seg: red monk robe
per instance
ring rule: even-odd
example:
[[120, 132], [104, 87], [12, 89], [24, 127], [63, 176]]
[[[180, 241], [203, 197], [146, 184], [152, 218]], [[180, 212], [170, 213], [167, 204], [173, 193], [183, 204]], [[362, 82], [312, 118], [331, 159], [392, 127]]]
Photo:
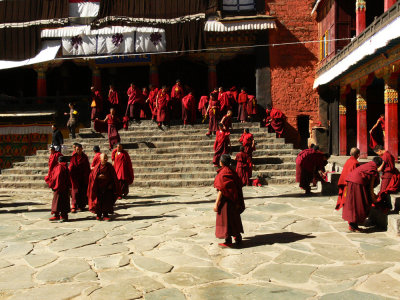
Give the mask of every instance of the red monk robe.
[[302, 161], [304, 158], [305, 157], [311, 153], [313, 153], [316, 151], [312, 148], [310, 148], [308, 149], [302, 150], [298, 155], [296, 159], [296, 182], [300, 182], [301, 174], [301, 165]]
[[127, 112], [130, 119], [140, 120], [140, 110], [142, 107], [143, 97], [142, 93], [140, 89], [133, 85], [131, 85], [127, 92], [128, 98], [128, 103]]
[[53, 170], [58, 164], [58, 159], [60, 156], [64, 156], [59, 152], [55, 152], [50, 154], [48, 162], [49, 169], [48, 170], [48, 174], [49, 175], [45, 176], [45, 181], [48, 185], [51, 180], [51, 175]]
[[[396, 190], [397, 183], [398, 181], [396, 177], [391, 184], [391, 180], [393, 176], [398, 176], [398, 171], [395, 167], [395, 159], [393, 155], [389, 151], [385, 151], [381, 157], [384, 163], [382, 171], [380, 191], [378, 195], [378, 202], [375, 206], [381, 208], [386, 214], [392, 207], [391, 203], [390, 198], [386, 197], [388, 194], [393, 193], [393, 190]], [[389, 188], [389, 184], [391, 185]]]
[[222, 118], [221, 123], [224, 127], [223, 129], [230, 132], [232, 128], [232, 116], [227, 114], [228, 115], [226, 115]]
[[100, 157], [101, 153], [99, 152], [95, 154], [92, 161], [91, 168], [92, 169], [98, 164], [100, 163]]
[[248, 117], [254, 118], [257, 114], [257, 100], [255, 96], [253, 95], [248, 95], [248, 100], [246, 108], [247, 110]]
[[266, 127], [268, 127], [270, 131], [274, 132], [276, 133], [278, 138], [282, 137], [284, 129], [284, 127], [286, 116], [280, 110], [273, 108], [269, 109], [266, 110], [267, 117], [266, 118]]
[[370, 131], [370, 137], [369, 146], [372, 150], [373, 149], [378, 145], [383, 145], [384, 143], [384, 136], [385, 124], [383, 117], [379, 118], [377, 122]]
[[371, 204], [374, 200], [372, 194], [373, 189], [379, 182], [379, 174], [377, 170], [378, 166], [372, 161], [364, 164], [350, 172], [346, 179], [347, 183], [347, 188], [346, 201], [343, 207], [342, 218], [350, 223], [354, 223], [355, 227], [359, 224], [363, 223], [368, 216]]
[[196, 103], [194, 96], [190, 92], [189, 94], [182, 98], [182, 120], [184, 121], [184, 125], [191, 124], [193, 125], [195, 121], [196, 117], [196, 111], [195, 107]]
[[172, 119], [176, 119], [180, 118], [182, 106], [182, 100], [185, 94], [183, 89], [180, 84], [180, 83], [177, 82], [171, 89], [170, 102], [169, 104], [171, 109], [171, 117]]
[[214, 182], [214, 187], [223, 194], [218, 207], [218, 211], [216, 217], [216, 229], [215, 234], [217, 238], [226, 240], [231, 239], [231, 236], [235, 236], [237, 241], [241, 240], [241, 233], [244, 232], [240, 214], [245, 210], [245, 206], [242, 189], [242, 183], [235, 171], [226, 166], [220, 168]]
[[241, 136], [239, 140], [240, 144], [241, 142], [242, 144], [245, 149], [245, 151], [244, 152], [248, 154], [250, 158], [252, 158], [252, 154], [255, 150], [254, 136], [250, 133], [244, 132]]
[[221, 115], [225, 115], [227, 112], [227, 111], [231, 109], [231, 107], [228, 95], [226, 92], [222, 92], [221, 90], [218, 95], [218, 99], [220, 106]]
[[241, 180], [243, 185], [243, 186], [250, 185], [251, 185], [250, 179], [251, 177], [251, 163], [252, 165], [251, 159], [248, 154], [244, 152], [241, 152], [237, 153], [235, 161], [236, 160], [237, 161], [236, 172]]
[[344, 205], [346, 201], [347, 184], [346, 179], [349, 173], [353, 171], [356, 168], [360, 166], [360, 165], [357, 159], [353, 156], [351, 156], [346, 162], [341, 173], [338, 183], [338, 188], [339, 190], [337, 202], [335, 209], [337, 210], [341, 209]]
[[[320, 152], [313, 149], [308, 149], [313, 151], [306, 152], [306, 153], [303, 157], [300, 162], [300, 172], [299, 177], [300, 187], [306, 191], [306, 193], [310, 193], [311, 189], [309, 184], [314, 180], [321, 180], [319, 175], [319, 171], [325, 171], [326, 160], [324, 159], [324, 155]], [[297, 158], [296, 161], [297, 163]]]
[[229, 91], [230, 93], [230, 95], [232, 95], [235, 102], [239, 101], [238, 100], [238, 94], [239, 94], [237, 89], [234, 85], [233, 87], [231, 87]]
[[160, 89], [151, 87], [151, 89], [149, 93], [148, 100], [148, 101], [150, 108], [152, 116], [152, 120], [156, 120], [157, 116], [156, 101], [157, 95], [159, 90]]
[[151, 111], [149, 104], [146, 100], [147, 100], [149, 96], [149, 92], [146, 87], [142, 89], [142, 94], [141, 105], [142, 107], [140, 113], [140, 119], [150, 119], [152, 114]]
[[103, 108], [103, 99], [99, 91], [94, 91], [94, 88], [92, 91], [91, 116], [91, 119], [92, 121], [96, 119], [97, 118], [99, 118]]
[[113, 150], [112, 155], [112, 161], [114, 162], [114, 166], [121, 189], [122, 196], [127, 196], [129, 192], [129, 185], [133, 184], [134, 178], [134, 173], [130, 156], [125, 150], [117, 148]]
[[159, 91], [156, 101], [157, 116], [157, 120], [158, 124], [160, 127], [162, 122], [165, 124], [169, 122], [169, 106], [170, 98], [168, 94], [166, 93], [166, 89], [163, 89]]
[[118, 127], [119, 127], [121, 123], [119, 119], [119, 118], [114, 115], [110, 114], [108, 114], [105, 120], [107, 122], [108, 126], [108, 138], [110, 151], [117, 143], [121, 142], [120, 141], [120, 136], [118, 132]]
[[108, 214], [112, 214], [114, 211], [114, 205], [117, 199], [121, 194], [120, 186], [118, 180], [115, 170], [110, 163], [106, 162], [105, 164], [99, 163], [92, 171], [89, 178], [89, 183], [87, 192], [87, 196], [89, 201], [89, 210], [92, 212], [97, 214], [97, 219], [100, 220], [103, 216], [105, 220], [110, 220]]
[[108, 96], [108, 100], [111, 105], [111, 107], [118, 109], [119, 103], [119, 99], [117, 91], [114, 91], [116, 90], [110, 88]]
[[209, 117], [209, 130], [207, 134], [208, 135], [209, 135], [213, 132], [219, 131], [218, 130], [218, 125], [220, 113], [219, 101], [213, 97], [211, 97], [209, 103], [208, 109], [207, 109]]
[[70, 211], [70, 204], [69, 193], [71, 186], [71, 179], [69, 173], [68, 167], [66, 162], [61, 162], [56, 165], [52, 171], [52, 175], [48, 183], [49, 187], [53, 190], [53, 198], [52, 203], [51, 214], [54, 214], [54, 217], [49, 220], [58, 220], [60, 215], [63, 220], [68, 220], [68, 214]]
[[213, 150], [214, 149], [215, 153], [213, 158], [213, 162], [214, 166], [218, 167], [219, 166], [220, 158], [223, 154], [228, 154], [230, 151], [230, 133], [222, 130], [220, 128], [220, 130], [216, 132], [216, 137]]
[[238, 103], [239, 107], [238, 110], [238, 118], [242, 123], [246, 121], [247, 121], [247, 110], [248, 94], [244, 91], [242, 91], [238, 96]]
[[208, 102], [209, 100], [208, 101], [208, 96], [201, 96], [198, 106], [198, 110], [200, 111], [202, 116], [204, 117], [207, 113]]
[[86, 154], [82, 152], [81, 154], [75, 153], [72, 156], [70, 162], [69, 169], [72, 187], [71, 197], [72, 196], [71, 202], [71, 206], [73, 210], [78, 209], [82, 210], [86, 207], [87, 203], [87, 198], [86, 196], [88, 184], [88, 180], [90, 172], [90, 166], [88, 158]]

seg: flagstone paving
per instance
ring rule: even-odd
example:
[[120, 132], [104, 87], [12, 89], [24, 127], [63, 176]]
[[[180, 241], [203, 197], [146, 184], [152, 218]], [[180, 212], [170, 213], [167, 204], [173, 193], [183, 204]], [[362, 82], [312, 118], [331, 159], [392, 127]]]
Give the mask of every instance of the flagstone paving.
[[0, 191], [0, 299], [229, 299], [398, 299], [400, 295], [400, 238], [385, 232], [350, 233], [339, 212], [334, 210], [335, 198], [317, 194], [311, 197], [304, 197], [295, 185], [286, 186], [246, 187], [244, 191], [247, 208], [242, 216], [245, 230], [243, 247], [231, 249], [221, 249], [214, 235], [215, 214], [212, 210], [216, 194], [213, 188], [174, 189], [160, 188], [132, 188], [130, 198], [118, 202], [113, 222], [98, 222], [90, 212], [71, 214], [69, 223], [48, 222], [52, 193], [23, 190], [19, 192]]

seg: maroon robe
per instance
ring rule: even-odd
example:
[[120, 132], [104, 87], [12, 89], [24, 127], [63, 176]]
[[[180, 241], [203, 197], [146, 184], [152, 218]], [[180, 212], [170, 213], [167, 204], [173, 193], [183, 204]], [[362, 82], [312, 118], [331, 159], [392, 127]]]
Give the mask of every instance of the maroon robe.
[[343, 207], [342, 218], [350, 223], [354, 223], [359, 224], [364, 222], [368, 215], [372, 201], [370, 191], [370, 183], [373, 177], [375, 177], [375, 185], [379, 184], [379, 174], [377, 170], [377, 165], [372, 161], [358, 167], [351, 172], [349, 174], [346, 179], [347, 183], [347, 188], [346, 201]]
[[231, 107], [229, 100], [228, 94], [225, 92], [220, 92], [218, 96], [218, 100], [220, 104], [220, 108], [221, 112], [222, 115], [226, 113]]
[[119, 105], [119, 99], [117, 91], [109, 89], [111, 90], [109, 90], [108, 101], [110, 102], [111, 106], [115, 108], [116, 107]]
[[296, 182], [300, 182], [302, 168], [301, 170], [301, 163], [305, 156], [306, 157], [308, 154], [316, 152], [315, 151], [315, 150], [311, 148], [303, 150], [298, 154], [298, 155], [296, 159]]
[[127, 151], [123, 150], [118, 154], [118, 153], [117, 149], [114, 149], [112, 153], [112, 160], [114, 163], [114, 168], [116, 172], [121, 188], [121, 190], [122, 194], [126, 196], [129, 192], [129, 185], [133, 184], [134, 178], [134, 173], [132, 165], [131, 159]]
[[195, 103], [195, 99], [193, 95], [189, 94], [182, 98], [182, 119], [184, 122], [184, 124], [191, 123], [189, 124], [194, 124], [196, 117]]
[[70, 175], [72, 187], [72, 191], [71, 196], [72, 196], [71, 203], [72, 208], [76, 209], [78, 208], [83, 209], [87, 205], [87, 201], [86, 192], [87, 194], [88, 181], [90, 170], [90, 166], [88, 158], [86, 154], [82, 152], [81, 156], [74, 152], [71, 158], [69, 168]]
[[109, 213], [113, 214], [115, 201], [121, 194], [120, 186], [118, 180], [115, 170], [111, 164], [107, 162], [107, 163], [103, 165], [100, 163], [92, 170], [90, 174], [88, 187], [87, 191], [87, 195], [89, 204], [89, 210], [94, 213], [98, 214]]
[[131, 119], [137, 119], [137, 121], [140, 117], [140, 110], [142, 106], [143, 95], [140, 89], [136, 87], [134, 88], [130, 87], [127, 92], [128, 98], [128, 104], [127, 111]]
[[171, 118], [176, 119], [180, 118], [181, 111], [182, 107], [182, 99], [184, 96], [184, 91], [182, 87], [176, 84], [172, 87], [170, 97], [170, 101], [169, 105], [171, 110]]
[[145, 101], [147, 100], [149, 96], [149, 92], [147, 90], [143, 90], [142, 93], [141, 105], [142, 107], [140, 113], [140, 118], [143, 119], [150, 119], [152, 114], [151, 111], [149, 103]]
[[218, 125], [220, 112], [219, 103], [217, 100], [210, 100], [209, 105], [210, 108], [208, 112], [209, 114], [209, 133], [218, 131]]
[[112, 149], [114, 145], [118, 144], [120, 141], [120, 136], [118, 132], [118, 127], [119, 127], [121, 122], [120, 122], [119, 118], [114, 115], [109, 114], [107, 115], [108, 133], [108, 137], [109, 145], [110, 149]]
[[247, 119], [247, 110], [248, 94], [244, 92], [241, 92], [238, 96], [238, 103], [239, 107], [238, 110], [238, 119], [241, 121], [246, 121]]
[[254, 152], [255, 148], [253, 145], [254, 138], [253, 134], [249, 133], [243, 133], [240, 138], [239, 141], [243, 146], [245, 149], [245, 151], [244, 152], [248, 154], [251, 159], [252, 157], [252, 153]]
[[308, 149], [313, 151], [308, 151], [302, 158], [300, 163], [300, 167], [299, 182], [300, 182], [299, 186], [306, 191], [310, 191], [310, 184], [313, 180], [317, 181], [318, 180], [322, 180], [319, 175], [319, 171], [325, 171], [326, 160], [324, 160], [323, 152], [316, 151], [313, 149]]
[[49, 175], [45, 176], [45, 181], [48, 185], [51, 180], [51, 176], [53, 169], [57, 166], [58, 162], [58, 158], [61, 156], [64, 156], [59, 152], [55, 152], [52, 154], [50, 154], [48, 162], [49, 169], [48, 170], [48, 174]]
[[54, 168], [50, 179], [48, 183], [49, 187], [54, 191], [53, 196], [51, 212], [53, 214], [61, 214], [64, 218], [70, 211], [70, 206], [69, 191], [71, 187], [71, 181], [68, 168], [67, 163], [58, 163]]
[[95, 107], [91, 106], [91, 119], [92, 121], [99, 117], [102, 111], [103, 105], [103, 99], [99, 91], [94, 91], [96, 92], [92, 93], [92, 105], [94, 101]]
[[246, 107], [248, 116], [253, 116], [257, 114], [257, 101], [254, 95], [248, 95], [248, 100], [247, 105]]
[[230, 133], [225, 131], [220, 130], [216, 132], [216, 137], [213, 150], [214, 148], [215, 153], [213, 159], [213, 164], [217, 166], [219, 166], [220, 157], [224, 154], [228, 154], [230, 150], [229, 148], [230, 140]]
[[208, 101], [208, 96], [201, 96], [198, 106], [198, 109], [201, 113], [203, 117], [205, 116], [207, 112], [208, 103], [209, 99]]
[[230, 131], [232, 128], [232, 116], [225, 115], [222, 119], [221, 122], [225, 128], [225, 130]]
[[250, 185], [251, 171], [251, 159], [247, 153], [243, 152], [239, 152], [236, 156], [237, 165], [236, 168], [236, 172], [241, 180], [243, 185], [243, 186]]
[[96, 153], [93, 158], [91, 166], [91, 168], [93, 168], [98, 164], [101, 162], [100, 159], [100, 157], [101, 153], [99, 152], [100, 153]]
[[221, 201], [218, 207], [218, 211], [216, 217], [216, 229], [215, 234], [217, 238], [226, 239], [232, 236], [236, 237], [243, 233], [243, 226], [241, 220], [240, 214], [245, 210], [245, 206], [242, 189], [242, 183], [235, 171], [225, 166], [218, 170], [218, 173], [214, 182], [214, 187], [222, 193]]
[[347, 183], [346, 179], [349, 173], [353, 171], [356, 168], [360, 166], [359, 162], [358, 161], [355, 157], [351, 156], [346, 162], [344, 166], [338, 182], [338, 188], [339, 190], [337, 202], [335, 209], [337, 210], [341, 209], [344, 205], [346, 201]]
[[378, 126], [371, 131], [370, 136], [369, 146], [372, 150], [373, 149], [378, 145], [380, 145], [384, 144], [384, 140], [383, 133], [380, 127]]
[[157, 112], [157, 122], [161, 123], [162, 122], [168, 122], [169, 120], [169, 114], [168, 107], [170, 100], [170, 99], [169, 95], [161, 90], [160, 90], [157, 97], [157, 105], [158, 103]]
[[266, 126], [272, 131], [276, 133], [278, 138], [282, 137], [284, 129], [284, 125], [286, 117], [280, 110], [273, 108], [270, 111], [266, 110], [267, 117], [266, 118]]
[[382, 191], [386, 189], [390, 181], [390, 180], [394, 173], [396, 168], [395, 167], [395, 159], [393, 155], [388, 151], [385, 151], [381, 158], [382, 158], [383, 162], [385, 163], [382, 172], [381, 180], [382, 178], [381, 184], [381, 188], [380, 190]]
[[159, 91], [158, 88], [155, 88], [149, 92], [149, 97], [148, 95], [150, 109], [152, 114], [152, 118], [154, 121], [157, 117], [156, 100], [158, 92]]
[[381, 208], [386, 214], [392, 207], [391, 201], [386, 195], [397, 192], [400, 182], [400, 176], [398, 171], [395, 167], [395, 159], [393, 155], [389, 151], [385, 151], [381, 158], [385, 163], [382, 171], [380, 191], [378, 194], [378, 203], [372, 205]]

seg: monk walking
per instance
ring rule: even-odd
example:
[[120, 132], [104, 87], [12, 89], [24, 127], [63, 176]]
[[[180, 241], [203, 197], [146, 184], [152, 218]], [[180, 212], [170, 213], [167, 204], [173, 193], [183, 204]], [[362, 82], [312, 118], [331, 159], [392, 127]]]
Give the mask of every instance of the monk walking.
[[231, 109], [231, 107], [228, 95], [224, 90], [223, 87], [220, 87], [218, 91], [218, 100], [220, 104], [220, 107], [221, 115], [225, 115], [227, 112], [227, 111]]
[[223, 124], [223, 128], [226, 132], [227, 131], [231, 132], [232, 128], [232, 110], [228, 110], [226, 115], [222, 118], [220, 123]]
[[94, 169], [95, 166], [99, 163], [100, 163], [100, 157], [101, 153], [100, 151], [100, 147], [96, 145], [96, 146], [93, 147], [94, 156], [92, 162], [91, 166], [91, 170]]
[[382, 159], [379, 157], [374, 157], [372, 161], [358, 167], [349, 173], [346, 179], [347, 183], [347, 188], [346, 201], [343, 207], [342, 216], [343, 219], [348, 222], [350, 231], [356, 232], [360, 232], [358, 225], [363, 223], [369, 214], [371, 203], [376, 202], [376, 196], [373, 189], [379, 184], [379, 176], [378, 169], [382, 164]]
[[246, 108], [247, 110], [248, 119], [251, 121], [253, 121], [255, 118], [257, 114], [257, 100], [255, 96], [253, 95], [248, 95], [248, 100]]
[[110, 108], [110, 114], [107, 115], [104, 121], [105, 122], [107, 122], [108, 126], [108, 133], [109, 149], [112, 150], [114, 146], [115, 145], [120, 142], [120, 136], [118, 132], [118, 127], [120, 126], [121, 122], [117, 116], [116, 117], [116, 112], [114, 108]]
[[216, 137], [214, 145], [214, 148], [213, 148], [215, 152], [213, 160], [213, 163], [215, 167], [219, 167], [219, 165], [220, 157], [224, 154], [228, 154], [230, 151], [230, 145], [231, 147], [230, 138], [230, 133], [226, 131], [223, 130], [223, 125], [219, 123], [219, 129], [216, 133]]
[[166, 126], [168, 129], [169, 125], [169, 106], [170, 98], [167, 92], [167, 89], [165, 85], [164, 85], [157, 95], [156, 102], [157, 118], [158, 126], [161, 130], [162, 129], [162, 125]]
[[209, 101], [208, 96], [201, 96], [198, 106], [198, 109], [203, 117], [204, 119], [207, 114], [208, 102]]
[[140, 111], [142, 107], [141, 103], [143, 95], [139, 88], [137, 88], [135, 84], [131, 83], [130, 87], [127, 92], [128, 98], [128, 102], [127, 113], [130, 119], [136, 121], [134, 122], [139, 122], [140, 120]]
[[70, 112], [68, 113], [64, 113], [65, 115], [69, 115], [69, 119], [67, 123], [67, 126], [71, 135], [71, 139], [75, 139], [76, 136], [75, 133], [76, 126], [78, 125], [78, 118], [79, 114], [77, 110], [75, 110], [74, 105], [73, 103], [69, 103]]
[[107, 162], [109, 157], [103, 152], [100, 157], [101, 163], [96, 166], [90, 173], [89, 183], [87, 192], [87, 196], [89, 200], [89, 210], [96, 214], [96, 220], [112, 221], [109, 215], [114, 213], [114, 205], [117, 199], [121, 194], [120, 186], [117, 177], [115, 170], [111, 164]]
[[193, 125], [195, 121], [196, 117], [195, 100], [194, 96], [193, 96], [192, 92], [189, 92], [189, 94], [182, 98], [182, 119], [184, 123], [184, 127], [185, 126], [189, 124]]
[[217, 133], [215, 132], [218, 131], [218, 124], [219, 120], [220, 108], [216, 93], [212, 93], [210, 96], [210, 99], [206, 114], [208, 114], [209, 118], [209, 129], [207, 134], [205, 135], [209, 136], [213, 133]]
[[251, 166], [252, 162], [251, 159], [247, 153], [245, 153], [245, 150], [243, 146], [240, 146], [240, 152], [238, 153], [237, 154], [235, 159], [237, 163], [236, 170], [236, 172], [241, 180], [243, 186], [250, 185], [251, 185], [251, 180], [250, 182], [251, 174]]
[[274, 108], [273, 109], [271, 105], [267, 105], [266, 112], [266, 120], [265, 118], [266, 127], [268, 127], [269, 132], [274, 132], [276, 133], [278, 138], [280, 138], [283, 136], [284, 128], [286, 117], [283, 113], [283, 112], [278, 109]]
[[238, 121], [239, 119], [241, 123], [245, 123], [247, 120], [247, 109], [248, 95], [246, 92], [245, 88], [242, 88], [241, 92], [238, 96]]
[[121, 192], [124, 197], [128, 196], [129, 190], [129, 185], [133, 184], [134, 178], [134, 171], [133, 171], [131, 159], [127, 151], [124, 150], [122, 144], [118, 144], [116, 148], [112, 153], [112, 159], [115, 171], [121, 188]]
[[89, 161], [87, 155], [83, 151], [82, 145], [78, 144], [75, 149], [75, 153], [71, 156], [70, 162], [69, 169], [72, 187], [71, 212], [75, 213], [78, 210], [83, 211], [87, 205], [87, 201], [86, 192], [87, 194], [88, 181], [90, 170], [90, 166]]
[[149, 105], [151, 111], [152, 117], [151, 117], [153, 121], [156, 121], [157, 117], [156, 102], [156, 100], [158, 92], [158, 88], [157, 88], [152, 85], [150, 85], [149, 88], [149, 93], [148, 98], [146, 101]]
[[369, 146], [372, 150], [373, 149], [378, 145], [382, 145], [384, 143], [385, 131], [385, 115], [381, 114], [377, 121], [374, 125], [369, 132], [370, 136]]
[[181, 85], [181, 81], [179, 80], [180, 79], [176, 80], [176, 84], [173, 86], [171, 90], [170, 103], [169, 103], [171, 111], [171, 118], [175, 120], [175, 119], [179, 119], [179, 118], [181, 114], [182, 104], [182, 100], [185, 95], [184, 96], [184, 91]]
[[216, 229], [215, 234], [218, 239], [226, 239], [224, 243], [218, 244], [223, 247], [232, 247], [232, 235], [234, 238], [237, 246], [242, 243], [242, 238], [241, 233], [244, 233], [243, 227], [240, 215], [245, 210], [245, 206], [242, 189], [242, 183], [236, 172], [230, 168], [231, 160], [230, 156], [226, 154], [221, 156], [220, 164], [221, 168], [219, 170], [214, 182], [214, 186], [218, 192], [214, 207], [214, 211], [217, 213], [216, 218]]
[[358, 159], [360, 155], [360, 150], [357, 148], [352, 148], [350, 151], [350, 157], [346, 162], [341, 173], [338, 183], [338, 188], [339, 190], [337, 202], [335, 209], [337, 210], [341, 209], [344, 205], [346, 201], [347, 187], [347, 183], [346, 179], [349, 173], [351, 172], [356, 168], [360, 166]]
[[48, 183], [49, 187], [53, 190], [53, 196], [51, 212], [54, 216], [49, 219], [51, 221], [56, 221], [61, 219], [61, 221], [68, 221], [68, 214], [70, 211], [70, 202], [69, 197], [71, 185], [71, 181], [67, 164], [68, 158], [63, 156], [58, 157], [58, 162], [54, 169], [53, 169], [51, 177]]
[[114, 110], [118, 111], [120, 103], [119, 100], [118, 92], [115, 90], [113, 85], [110, 85], [109, 87], [108, 100], [110, 107], [116, 109]]
[[49, 175], [45, 176], [45, 181], [48, 185], [51, 180], [51, 175], [53, 170], [58, 164], [58, 159], [60, 156], [64, 156], [61, 153], [61, 152], [56, 151], [56, 146], [51, 145], [49, 149], [49, 154], [50, 152], [48, 163], [49, 168], [48, 170], [48, 174]]
[[95, 88], [93, 85], [91, 88], [91, 100], [92, 98], [91, 107], [91, 120], [93, 121], [97, 118], [99, 118], [102, 111], [103, 103], [103, 99], [99, 91], [95, 90]]

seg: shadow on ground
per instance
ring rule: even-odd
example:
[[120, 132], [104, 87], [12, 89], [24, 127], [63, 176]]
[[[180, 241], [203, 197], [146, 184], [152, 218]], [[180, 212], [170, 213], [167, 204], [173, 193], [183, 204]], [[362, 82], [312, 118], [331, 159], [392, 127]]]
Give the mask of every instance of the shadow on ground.
[[315, 236], [308, 234], [305, 235], [292, 232], [281, 232], [283, 233], [278, 233], [258, 235], [251, 237], [247, 237], [243, 239], [243, 244], [239, 248], [248, 248], [267, 245], [278, 244], [287, 244], [299, 241], [299, 240], [315, 238]]

